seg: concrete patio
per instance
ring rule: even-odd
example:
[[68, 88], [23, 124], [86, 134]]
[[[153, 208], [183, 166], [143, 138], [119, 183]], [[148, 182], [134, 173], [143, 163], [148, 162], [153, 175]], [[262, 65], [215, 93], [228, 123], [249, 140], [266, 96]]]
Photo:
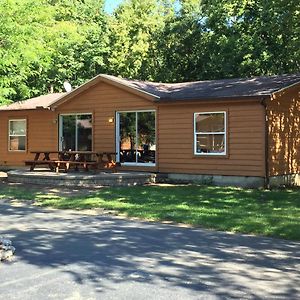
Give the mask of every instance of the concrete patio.
[[103, 186], [123, 186], [142, 185], [154, 182], [156, 178], [156, 174], [145, 172], [112, 172], [108, 171], [96, 172], [91, 171], [87, 172], [83, 171], [71, 171], [67, 173], [62, 172], [58, 173], [49, 170], [49, 169], [38, 168], [34, 171], [30, 171], [27, 169], [18, 169], [7, 171], [7, 181], [13, 183], [19, 183], [43, 185], [62, 186], [75, 186], [96, 188]]

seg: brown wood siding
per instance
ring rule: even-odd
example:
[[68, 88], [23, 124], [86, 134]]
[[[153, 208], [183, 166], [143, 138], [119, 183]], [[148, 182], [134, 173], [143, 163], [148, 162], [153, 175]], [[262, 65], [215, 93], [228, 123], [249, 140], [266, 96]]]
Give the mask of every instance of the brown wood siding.
[[[115, 117], [116, 111], [156, 110], [157, 122], [157, 164], [155, 168], [141, 167], [126, 167], [126, 170], [133, 170], [156, 171], [171, 173], [207, 174], [224, 175], [251, 176], [264, 176], [264, 113], [263, 106], [257, 102], [247, 102], [243, 101], [211, 103], [194, 102], [178, 104], [172, 103], [158, 104], [103, 82], [92, 87], [58, 107], [55, 112], [47, 111], [34, 111], [0, 112], [0, 140], [5, 142], [0, 144], [0, 164], [11, 165], [24, 165], [23, 160], [32, 158], [30, 151], [42, 149], [56, 150], [58, 146], [58, 123], [54, 122], [58, 120], [59, 114], [76, 113], [85, 113], [89, 112], [93, 114], [93, 151], [115, 151], [115, 123], [109, 123], [109, 118]], [[228, 120], [227, 135], [227, 155], [218, 157], [194, 155], [194, 112], [213, 112], [215, 111], [226, 111]], [[9, 153], [7, 149], [8, 123], [8, 118], [28, 118], [28, 131], [27, 135], [28, 143], [27, 153]]]
[[268, 140], [269, 146], [269, 172], [270, 176], [287, 174], [300, 173], [300, 84], [278, 93], [274, 94], [272, 98], [267, 101], [267, 112], [269, 128], [269, 136]]
[[[22, 111], [1, 111], [0, 114], [0, 166], [17, 166], [24, 165], [24, 160], [33, 159], [33, 155], [29, 151], [42, 150], [57, 150], [57, 125], [55, 115], [54, 113], [48, 110], [38, 110], [34, 111], [28, 110]], [[8, 151], [8, 123], [10, 119], [27, 119], [27, 148], [25, 152]]]
[[[219, 175], [255, 176], [259, 176], [263, 177], [265, 173], [264, 160], [264, 110], [262, 105], [258, 102], [247, 103], [243, 102], [233, 103], [206, 104], [194, 103], [186, 104], [168, 104], [160, 105], [159, 112], [159, 171], [164, 172]], [[199, 112], [227, 111], [227, 155], [215, 157], [213, 156], [200, 156], [194, 155], [194, 113]]]
[[[94, 86], [67, 102], [58, 107], [56, 111], [57, 114], [89, 112], [93, 113], [93, 135], [94, 139], [93, 146], [93, 151], [106, 151], [115, 152], [116, 150], [115, 123], [109, 123], [109, 118], [116, 117], [116, 112], [121, 111], [150, 110], [157, 110], [157, 106], [151, 101], [108, 84], [101, 82]], [[155, 168], [131, 167], [122, 168], [128, 170], [140, 170], [157, 171], [157, 165]]]

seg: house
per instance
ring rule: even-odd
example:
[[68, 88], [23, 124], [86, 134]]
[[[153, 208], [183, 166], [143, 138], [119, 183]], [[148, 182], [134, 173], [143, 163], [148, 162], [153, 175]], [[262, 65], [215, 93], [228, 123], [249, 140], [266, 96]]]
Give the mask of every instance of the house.
[[204, 180], [219, 184], [231, 184], [243, 186], [260, 186], [279, 183], [299, 184], [300, 162], [300, 74], [276, 76], [177, 83], [173, 84], [157, 83], [123, 79], [108, 75], [99, 75], [68, 93], [51, 94], [0, 107], [0, 167], [17, 166], [24, 165], [24, 161], [32, 158], [31, 151], [46, 149], [50, 151], [69, 150], [115, 151], [122, 170], [157, 172], [175, 180]]

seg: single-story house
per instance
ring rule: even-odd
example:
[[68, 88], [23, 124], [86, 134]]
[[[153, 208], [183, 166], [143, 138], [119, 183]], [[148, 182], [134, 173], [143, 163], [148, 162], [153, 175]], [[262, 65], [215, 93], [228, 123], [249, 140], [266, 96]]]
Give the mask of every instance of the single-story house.
[[64, 150], [116, 151], [121, 170], [156, 172], [178, 180], [200, 180], [211, 181], [217, 184], [234, 184], [244, 186], [262, 186], [274, 182], [299, 184], [300, 162], [300, 74], [276, 76], [189, 82], [169, 84], [123, 79], [108, 75], [99, 75], [68, 93], [54, 93], [0, 107], [0, 167], [19, 166], [24, 165], [24, 161], [33, 158], [31, 152], [43, 149], [51, 151]]

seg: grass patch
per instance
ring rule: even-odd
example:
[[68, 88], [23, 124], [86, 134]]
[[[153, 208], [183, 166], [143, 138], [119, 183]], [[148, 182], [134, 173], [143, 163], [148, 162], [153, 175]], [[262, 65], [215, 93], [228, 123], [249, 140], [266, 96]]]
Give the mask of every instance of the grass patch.
[[32, 200], [36, 205], [52, 207], [62, 209], [83, 209], [102, 208], [116, 211], [134, 217], [138, 217], [148, 220], [165, 220], [189, 224], [209, 228], [234, 232], [250, 233], [294, 240], [300, 240], [300, 189], [266, 191], [223, 187], [195, 186], [150, 186], [136, 187], [104, 188], [97, 191], [83, 191], [63, 194], [51, 191], [47, 192], [40, 189], [1, 185], [0, 190], [0, 199], [7, 199]]

